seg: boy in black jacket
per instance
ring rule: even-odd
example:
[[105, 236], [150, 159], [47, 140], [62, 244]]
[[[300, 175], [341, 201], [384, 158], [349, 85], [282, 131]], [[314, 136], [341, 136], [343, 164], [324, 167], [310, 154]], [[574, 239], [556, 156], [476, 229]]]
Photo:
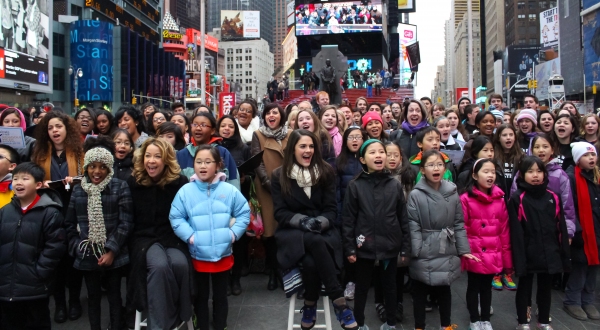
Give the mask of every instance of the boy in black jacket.
[[15, 195], [10, 203], [0, 209], [0, 329], [51, 329], [49, 305], [50, 285], [56, 268], [66, 249], [65, 232], [63, 228], [63, 217], [60, 211], [62, 206], [58, 194], [50, 190], [41, 190], [45, 173], [43, 169], [34, 163], [27, 162], [19, 165], [14, 169], [12, 185]]

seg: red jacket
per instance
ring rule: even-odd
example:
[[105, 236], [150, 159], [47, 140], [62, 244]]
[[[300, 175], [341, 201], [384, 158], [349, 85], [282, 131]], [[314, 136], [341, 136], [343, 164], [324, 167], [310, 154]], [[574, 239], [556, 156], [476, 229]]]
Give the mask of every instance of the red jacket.
[[464, 215], [464, 223], [472, 254], [481, 260], [481, 262], [477, 262], [473, 260], [462, 258], [462, 269], [475, 273], [484, 274], [494, 274], [502, 272], [503, 268], [513, 268], [510, 243], [510, 235], [507, 208], [503, 197], [504, 193], [500, 188], [494, 185], [490, 195], [483, 193], [474, 187], [472, 193], [465, 193], [460, 196]]

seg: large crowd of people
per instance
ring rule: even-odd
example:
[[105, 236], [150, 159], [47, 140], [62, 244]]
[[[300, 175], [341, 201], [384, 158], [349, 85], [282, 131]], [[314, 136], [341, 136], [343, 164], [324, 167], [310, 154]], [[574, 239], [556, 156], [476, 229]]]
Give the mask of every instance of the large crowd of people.
[[[229, 115], [218, 118], [204, 105], [187, 114], [183, 104], [176, 103], [166, 110], [151, 104], [121, 106], [114, 114], [103, 109], [81, 108], [72, 118], [57, 107], [47, 111], [0, 106], [0, 125], [23, 129], [26, 147], [17, 149], [0, 143], [0, 329], [50, 329], [52, 320], [62, 323], [82, 317], [81, 288], [85, 279], [90, 329], [101, 330], [101, 296], [106, 291], [111, 330], [131, 327], [136, 310], [147, 313], [149, 329], [168, 329], [194, 316], [196, 329], [227, 329], [228, 295], [242, 294], [241, 277], [249, 273], [248, 245], [257, 243], [263, 245], [267, 290], [283, 289], [288, 297], [294, 294], [303, 300], [301, 328], [307, 330], [315, 326], [319, 295], [328, 295], [341, 329], [364, 330], [368, 291], [374, 289], [375, 308], [383, 330], [395, 329], [404, 319], [405, 277], [409, 278], [415, 329], [426, 329], [426, 312], [437, 306], [442, 330], [456, 329], [451, 320], [451, 286], [461, 275], [469, 278], [465, 297], [472, 330], [491, 330], [492, 290], [515, 290], [516, 329], [528, 330], [533, 319], [537, 330], [551, 330], [551, 289], [565, 290], [562, 308], [576, 320], [600, 320], [600, 314], [594, 305], [597, 272], [600, 264], [600, 172], [597, 155], [600, 133], [600, 118], [595, 114], [581, 115], [573, 103], [566, 101], [555, 111], [542, 110], [535, 95], [526, 95], [523, 108], [511, 112], [498, 94], [491, 95], [487, 111], [464, 97], [448, 108], [425, 97], [381, 105], [361, 96], [353, 104], [330, 105], [328, 93], [318, 92], [315, 105], [307, 101], [282, 107], [277, 103], [268, 103], [260, 113], [255, 99], [242, 100]], [[534, 274], [537, 279], [537, 297], [532, 298]], [[54, 298], [54, 312], [49, 309], [49, 298]]]

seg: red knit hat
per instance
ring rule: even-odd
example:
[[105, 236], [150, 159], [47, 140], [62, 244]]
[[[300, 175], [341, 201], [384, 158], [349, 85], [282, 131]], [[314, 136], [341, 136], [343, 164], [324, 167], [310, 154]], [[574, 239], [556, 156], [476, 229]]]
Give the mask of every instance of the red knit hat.
[[362, 128], [365, 129], [365, 128], [370, 121], [375, 120], [379, 121], [383, 127], [383, 122], [381, 117], [378, 112], [374, 111], [368, 111], [362, 118]]

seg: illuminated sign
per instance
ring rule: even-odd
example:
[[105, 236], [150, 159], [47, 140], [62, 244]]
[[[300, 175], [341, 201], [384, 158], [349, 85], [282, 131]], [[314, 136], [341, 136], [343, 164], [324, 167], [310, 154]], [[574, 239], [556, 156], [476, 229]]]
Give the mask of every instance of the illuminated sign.
[[151, 41], [156, 43], [160, 42], [160, 36], [156, 30], [158, 27], [150, 27], [143, 23], [138, 19], [113, 2], [108, 0], [85, 0], [85, 7], [91, 8], [107, 17], [115, 22], [118, 20], [120, 25], [124, 25], [133, 31], [139, 34], [143, 37]]
[[113, 26], [111, 23], [94, 20], [79, 20], [72, 23], [70, 31], [71, 55], [71, 62], [74, 74], [80, 69], [82, 74], [77, 80], [78, 86], [76, 98], [82, 101], [113, 101], [112, 79], [113, 77]]
[[131, 4], [132, 5], [138, 10], [146, 17], [152, 21], [157, 24], [160, 22], [160, 14], [158, 10], [149, 5], [147, 1], [145, 0], [126, 0], [126, 2]]
[[163, 30], [163, 38], [168, 39], [180, 39], [182, 38], [182, 34], [178, 33], [171, 32], [167, 30]]

